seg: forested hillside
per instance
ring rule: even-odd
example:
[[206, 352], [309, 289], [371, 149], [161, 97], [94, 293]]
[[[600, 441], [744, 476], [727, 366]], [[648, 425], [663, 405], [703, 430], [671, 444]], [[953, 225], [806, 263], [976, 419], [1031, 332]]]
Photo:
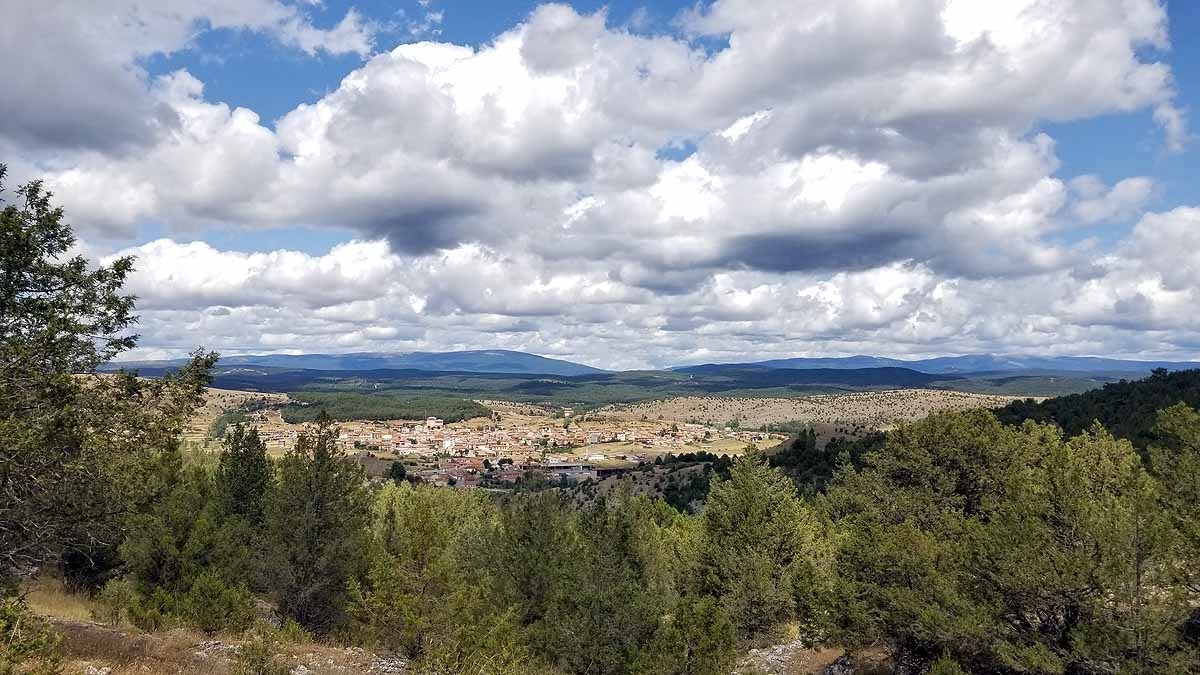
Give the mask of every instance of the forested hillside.
[[1106, 384], [1102, 388], [1083, 393], [1048, 399], [1039, 403], [1029, 400], [1016, 402], [996, 411], [997, 417], [1006, 424], [1018, 424], [1026, 420], [1055, 423], [1069, 435], [1079, 434], [1098, 421], [1115, 436], [1127, 439], [1140, 451], [1145, 451], [1154, 439], [1153, 429], [1158, 411], [1179, 403], [1200, 407], [1200, 369], [1171, 372], [1160, 369], [1143, 379]]

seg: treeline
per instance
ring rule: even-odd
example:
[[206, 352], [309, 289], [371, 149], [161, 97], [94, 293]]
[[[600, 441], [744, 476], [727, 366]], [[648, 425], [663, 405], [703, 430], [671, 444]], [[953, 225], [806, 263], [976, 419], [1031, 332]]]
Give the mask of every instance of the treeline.
[[997, 417], [1006, 424], [1019, 424], [1026, 420], [1055, 423], [1070, 435], [1080, 434], [1097, 420], [1116, 436], [1127, 439], [1144, 454], [1154, 439], [1153, 428], [1156, 412], [1180, 402], [1200, 408], [1200, 370], [1170, 372], [1158, 368], [1149, 378], [1105, 384], [1102, 388], [1078, 394], [1048, 399], [1041, 402], [1030, 400], [1018, 401], [996, 411]]
[[299, 392], [288, 394], [290, 402], [281, 409], [282, 418], [290, 424], [314, 422], [323, 412], [339, 421], [362, 420], [423, 420], [428, 417], [438, 417], [447, 422], [456, 422], [492, 414], [489, 409], [472, 400], [441, 397], [402, 397], [384, 394], [377, 395], [339, 392]]
[[659, 467], [667, 467], [668, 471], [660, 490], [662, 498], [666, 503], [682, 512], [688, 513], [698, 511], [706, 500], [714, 480], [729, 478], [734, 459], [726, 454], [719, 455], [704, 451], [675, 454], [671, 453], [658, 456], [652, 463], [646, 462], [639, 465], [639, 471], [653, 471]]

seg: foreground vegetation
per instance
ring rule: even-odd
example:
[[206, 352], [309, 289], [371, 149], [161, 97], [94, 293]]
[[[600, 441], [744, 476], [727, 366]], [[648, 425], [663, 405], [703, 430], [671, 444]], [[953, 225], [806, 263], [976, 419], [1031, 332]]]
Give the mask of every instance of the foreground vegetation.
[[1197, 673], [1200, 665], [1200, 412], [1169, 399], [1141, 412], [1145, 460], [1131, 443], [1092, 423], [1074, 434], [1033, 420], [1007, 426], [986, 410], [933, 416], [877, 439], [880, 446], [832, 463], [832, 477], [803, 496], [790, 476], [804, 473], [816, 446], [806, 437], [777, 468], [755, 454], [713, 470], [703, 511], [687, 516], [664, 502], [615, 490], [582, 506], [558, 489], [494, 499], [487, 494], [393, 482], [374, 486], [337, 449], [335, 420], [320, 413], [285, 457], [273, 462], [253, 429], [234, 424], [226, 434], [218, 463], [191, 463], [179, 447], [179, 431], [198, 402], [216, 355], [200, 353], [179, 375], [159, 380], [92, 376], [97, 366], [132, 345], [133, 299], [119, 294], [131, 260], [90, 272], [82, 259], [61, 259], [72, 244], [69, 230], [36, 184], [21, 190], [24, 205], [0, 210], [0, 439], [0, 673], [58, 673], [61, 635], [31, 613], [17, 589], [35, 571], [52, 570], [73, 588], [94, 598], [97, 620], [155, 631], [183, 625], [208, 633], [246, 634], [237, 673], [284, 673], [274, 647], [280, 639], [332, 641], [405, 655], [418, 673], [727, 675], [741, 649], [787, 638], [860, 650], [884, 644], [899, 673]]

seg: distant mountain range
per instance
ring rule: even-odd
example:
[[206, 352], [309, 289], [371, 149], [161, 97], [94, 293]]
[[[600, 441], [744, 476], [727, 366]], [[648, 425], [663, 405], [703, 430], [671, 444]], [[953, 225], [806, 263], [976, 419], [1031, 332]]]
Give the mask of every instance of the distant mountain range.
[[[745, 376], [753, 374], [760, 380], [768, 370], [839, 371], [868, 369], [888, 373], [893, 380], [900, 368], [921, 375], [958, 376], [1105, 376], [1110, 379], [1125, 377], [1142, 377], [1159, 368], [1175, 371], [1200, 368], [1198, 362], [1142, 361], [1089, 357], [1050, 357], [983, 354], [907, 360], [862, 355], [846, 357], [777, 359], [745, 363], [699, 364], [668, 369], [677, 373], [711, 376], [722, 374]], [[537, 375], [569, 377], [603, 374], [612, 372], [578, 363], [510, 350], [472, 350], [443, 352], [313, 354], [290, 355], [286, 354], [223, 356], [219, 362], [222, 368], [259, 368], [331, 371], [412, 370], [419, 371]], [[185, 359], [113, 363], [108, 367], [144, 370], [170, 369], [186, 363]]]
[[[357, 371], [391, 369], [483, 373], [536, 374], [567, 376], [594, 374], [608, 372], [587, 365], [511, 350], [474, 350], [470, 351], [390, 353], [303, 354], [299, 355], [277, 354], [263, 355], [221, 356], [220, 363], [221, 367], [241, 366], [338, 371]], [[163, 361], [146, 361], [110, 363], [112, 368], [143, 369], [171, 368], [187, 362], [185, 358]]]
[[[1024, 373], [1029, 374], [1128, 374], [1141, 376], [1159, 368], [1175, 371], [1200, 368], [1199, 362], [1144, 361], [1091, 357], [1046, 357], [985, 354], [934, 358], [919, 360], [905, 360], [861, 355], [848, 357], [822, 358], [800, 358], [778, 359], [738, 364], [708, 364], [704, 365], [754, 366], [778, 369], [812, 370], [819, 369], [904, 368], [930, 374]], [[688, 366], [673, 369], [686, 372], [702, 366]]]

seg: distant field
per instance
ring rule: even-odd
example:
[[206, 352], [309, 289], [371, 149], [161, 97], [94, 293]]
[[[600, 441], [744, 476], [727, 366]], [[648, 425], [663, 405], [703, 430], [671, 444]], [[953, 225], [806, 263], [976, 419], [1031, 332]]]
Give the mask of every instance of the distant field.
[[950, 391], [923, 389], [901, 390], [787, 398], [699, 397], [681, 397], [650, 401], [629, 405], [614, 405], [597, 410], [594, 414], [615, 419], [667, 419], [719, 425], [737, 421], [742, 428], [758, 428], [765, 425], [795, 422], [845, 427], [850, 434], [888, 427], [897, 423], [923, 418], [932, 413], [980, 408], [999, 408], [1012, 402], [1014, 397], [984, 395]]

